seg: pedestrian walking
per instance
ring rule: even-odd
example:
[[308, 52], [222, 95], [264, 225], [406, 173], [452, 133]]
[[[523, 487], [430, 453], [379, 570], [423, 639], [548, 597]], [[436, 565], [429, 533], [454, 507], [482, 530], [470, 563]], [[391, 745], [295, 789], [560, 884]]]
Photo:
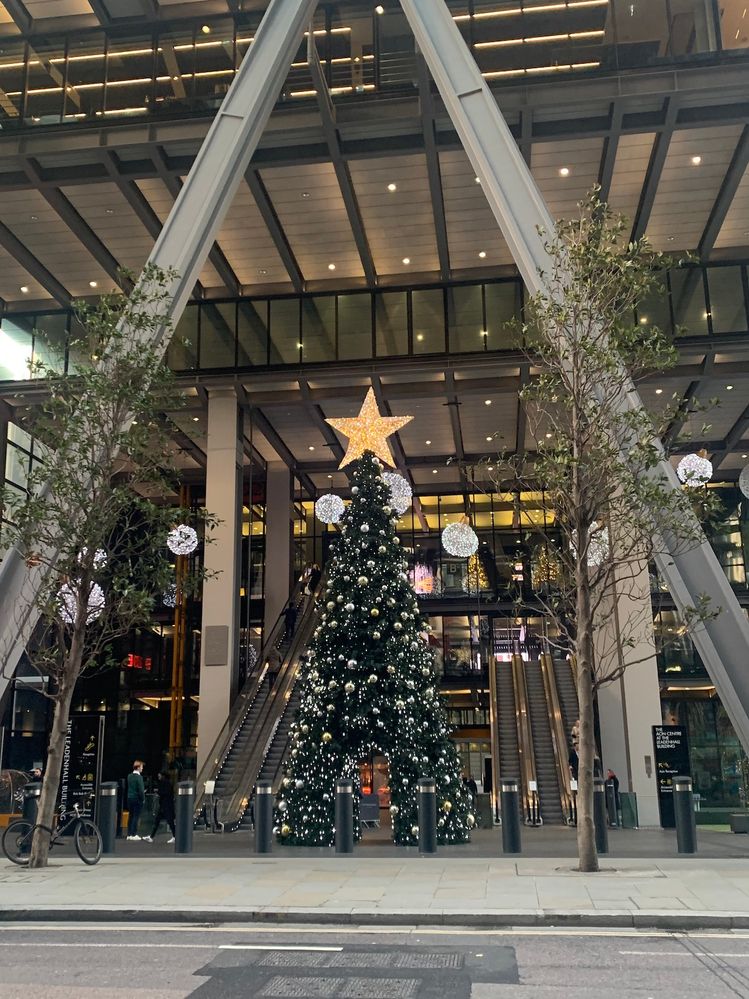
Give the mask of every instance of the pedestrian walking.
[[268, 657], [267, 664], [267, 673], [271, 690], [273, 689], [281, 669], [282, 663], [282, 657], [277, 649], [272, 649]]
[[158, 803], [152, 830], [150, 835], [144, 837], [144, 841], [152, 843], [162, 821], [166, 822], [171, 832], [171, 837], [166, 843], [171, 844], [175, 842], [176, 835], [175, 828], [175, 813], [174, 790], [169, 775], [161, 771], [158, 775], [157, 786]]
[[292, 602], [289, 603], [284, 612], [285, 631], [284, 640], [290, 641], [293, 637], [296, 625], [297, 617], [297, 606]]
[[322, 575], [319, 565], [315, 563], [310, 570], [305, 591], [309, 595], [314, 595]]
[[132, 772], [127, 776], [127, 796], [128, 816], [127, 839], [137, 841], [141, 839], [138, 833], [138, 825], [145, 798], [145, 788], [142, 774], [144, 766], [143, 762], [135, 759]]

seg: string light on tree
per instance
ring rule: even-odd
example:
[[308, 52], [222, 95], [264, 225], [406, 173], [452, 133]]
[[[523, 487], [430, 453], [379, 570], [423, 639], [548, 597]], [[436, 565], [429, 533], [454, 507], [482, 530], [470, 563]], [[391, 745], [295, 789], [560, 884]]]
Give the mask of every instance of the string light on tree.
[[410, 484], [403, 476], [398, 473], [392, 472], [385, 472], [382, 477], [390, 489], [391, 500], [390, 504], [400, 516], [405, 513], [411, 504], [412, 500], [412, 490]]
[[188, 555], [195, 551], [198, 545], [198, 535], [194, 528], [188, 525], [182, 524], [172, 529], [167, 536], [167, 546], [171, 552], [179, 556]]
[[322, 522], [328, 524], [337, 524], [341, 521], [345, 508], [343, 500], [340, 496], [333, 494], [325, 494], [319, 497], [315, 504], [315, 516]]
[[446, 526], [441, 535], [443, 548], [449, 554], [461, 558], [469, 558], [478, 551], [478, 538], [475, 532], [464, 516], [460, 521]]
[[697, 453], [688, 454], [681, 459], [677, 467], [677, 475], [680, 481], [687, 487], [697, 487], [705, 485], [713, 476], [713, 465], [707, 457], [707, 452], [703, 450]]

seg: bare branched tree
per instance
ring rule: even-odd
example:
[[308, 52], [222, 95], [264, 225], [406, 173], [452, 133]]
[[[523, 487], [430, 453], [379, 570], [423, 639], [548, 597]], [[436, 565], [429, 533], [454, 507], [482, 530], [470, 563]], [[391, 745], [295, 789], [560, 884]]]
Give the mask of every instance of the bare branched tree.
[[[149, 624], [155, 607], [174, 579], [171, 554], [166, 544], [168, 532], [182, 521], [204, 521], [207, 515], [179, 509], [176, 499], [175, 446], [166, 433], [163, 412], [179, 409], [181, 399], [159, 350], [136, 344], [130, 332], [151, 330], [160, 322], [171, 276], [151, 268], [128, 298], [114, 293], [78, 310], [80, 337], [69, 346], [68, 372], [51, 346], [34, 371], [43, 388], [42, 401], [26, 413], [25, 426], [46, 458], [29, 471], [26, 496], [6, 491], [4, 498], [4, 542], [18, 545], [30, 567], [43, 565], [45, 581], [31, 610], [40, 620], [27, 654], [33, 671], [44, 679], [41, 690], [53, 703], [53, 715], [37, 821], [41, 826], [53, 827], [71, 704], [78, 679], [85, 672], [113, 666], [113, 643], [117, 638]], [[47, 866], [49, 836], [37, 831], [32, 846], [30, 867]], [[198, 581], [196, 573], [183, 584], [193, 590]]]

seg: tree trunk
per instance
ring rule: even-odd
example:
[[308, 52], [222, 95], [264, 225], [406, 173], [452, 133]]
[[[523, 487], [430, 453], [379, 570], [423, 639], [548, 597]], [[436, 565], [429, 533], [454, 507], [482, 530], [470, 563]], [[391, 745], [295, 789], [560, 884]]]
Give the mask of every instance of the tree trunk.
[[583, 565], [578, 573], [577, 588], [577, 642], [578, 656], [577, 688], [579, 709], [578, 788], [577, 802], [578, 810], [577, 837], [579, 870], [583, 872], [598, 872], [599, 866], [595, 837], [593, 810], [593, 785], [595, 749], [593, 694], [593, 625], [587, 568]]
[[[46, 763], [36, 822], [54, 830], [56, 806], [62, 770], [66, 736], [71, 704], [80, 664], [71, 662], [68, 657], [59, 685], [54, 710]], [[46, 867], [48, 862], [49, 844], [47, 835], [38, 830], [33, 839], [30, 857], [29, 867], [34, 868]]]

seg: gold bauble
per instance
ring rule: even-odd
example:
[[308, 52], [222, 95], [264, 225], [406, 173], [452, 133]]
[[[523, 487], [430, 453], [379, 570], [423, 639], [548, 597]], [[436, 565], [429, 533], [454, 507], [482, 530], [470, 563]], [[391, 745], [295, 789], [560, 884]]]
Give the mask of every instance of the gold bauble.
[[324, 732], [322, 736], [322, 741], [325, 743], [329, 743], [332, 739], [332, 735], [328, 732]]
[[448, 813], [452, 810], [452, 802], [448, 800], [446, 800], [443, 804], [443, 810]]
[[291, 831], [291, 827], [286, 824], [284, 824], [281, 828], [281, 835], [285, 837], [289, 835]]
[[379, 611], [376, 607], [371, 609], [370, 614], [371, 617], [375, 618], [379, 616]]

